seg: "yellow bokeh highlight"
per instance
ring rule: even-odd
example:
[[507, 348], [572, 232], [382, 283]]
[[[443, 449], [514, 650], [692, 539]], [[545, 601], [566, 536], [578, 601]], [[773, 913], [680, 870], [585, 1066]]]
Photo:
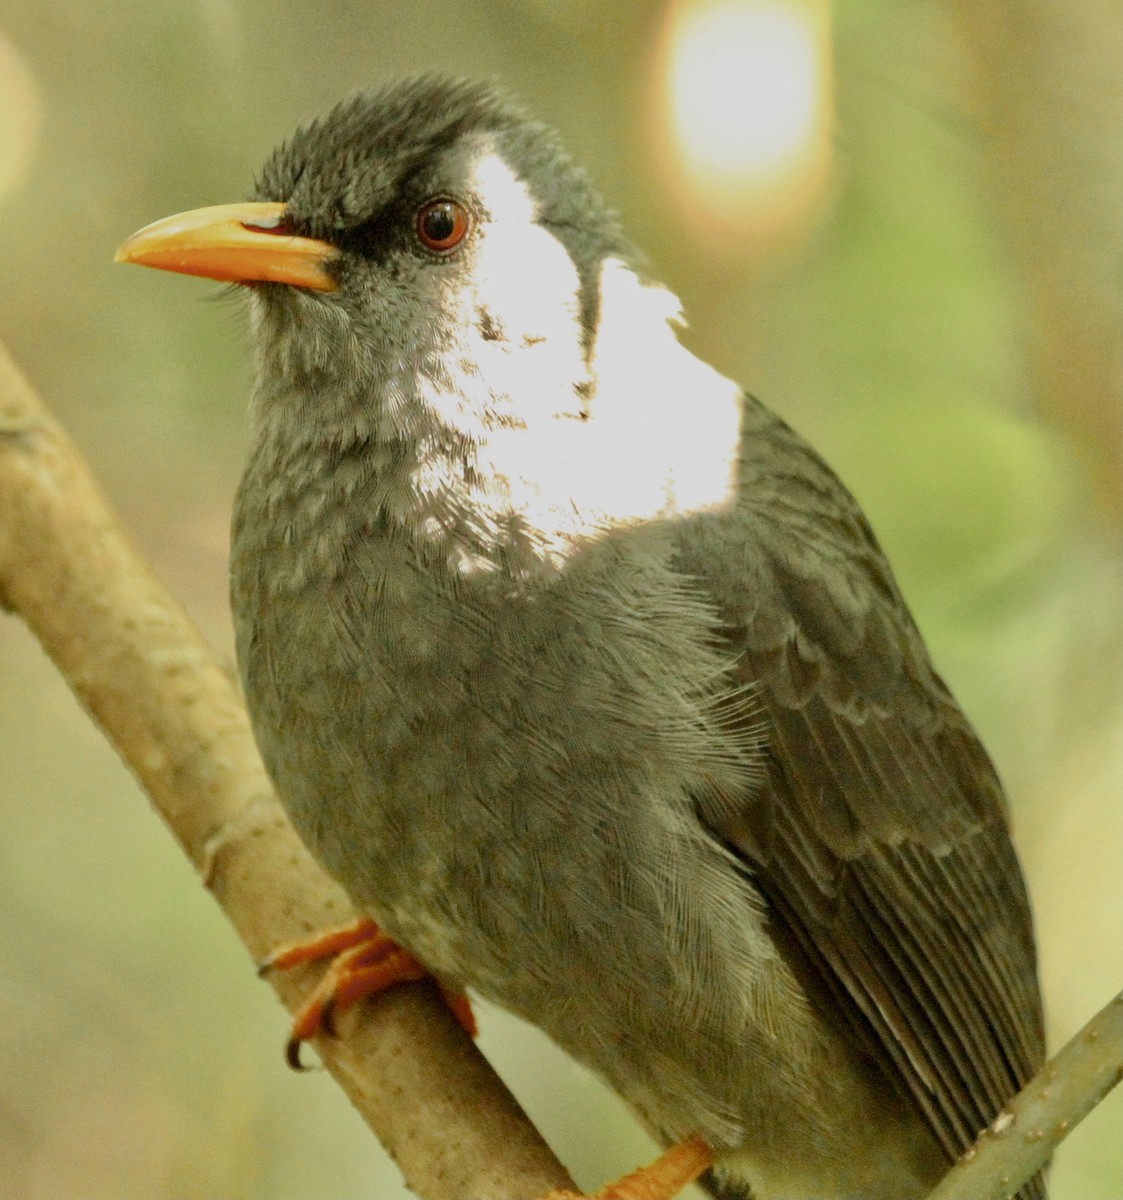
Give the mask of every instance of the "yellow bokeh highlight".
[[823, 198], [830, 173], [832, 119], [829, 3], [824, 0], [679, 0], [670, 6], [664, 31], [660, 79], [664, 125], [664, 156], [675, 193], [695, 223], [725, 234], [731, 229], [770, 238], [803, 228]]

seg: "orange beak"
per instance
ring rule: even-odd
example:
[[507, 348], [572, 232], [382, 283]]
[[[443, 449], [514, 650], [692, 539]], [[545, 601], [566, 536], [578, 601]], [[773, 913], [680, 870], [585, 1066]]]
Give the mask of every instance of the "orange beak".
[[317, 291], [332, 291], [338, 286], [326, 266], [339, 252], [327, 242], [287, 234], [283, 222], [285, 207], [283, 203], [250, 202], [192, 210], [162, 219], [139, 230], [118, 247], [114, 260], [235, 283], [274, 282]]

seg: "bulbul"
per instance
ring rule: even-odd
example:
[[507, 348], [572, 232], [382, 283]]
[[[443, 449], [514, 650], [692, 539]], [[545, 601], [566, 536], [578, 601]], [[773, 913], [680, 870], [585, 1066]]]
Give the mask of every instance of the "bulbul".
[[[283, 803], [312, 851], [384, 935], [365, 963], [387, 958], [389, 936], [450, 992], [473, 991], [528, 1019], [607, 1080], [666, 1144], [683, 1146], [715, 1195], [770, 1200], [919, 1200], [1042, 1062], [1043, 1032], [1030, 913], [996, 770], [930, 660], [864, 513], [823, 460], [775, 414], [679, 345], [677, 299], [645, 276], [615, 217], [552, 135], [486, 85], [427, 76], [352, 97], [297, 131], [264, 165], [250, 202], [184, 214], [145, 228], [121, 248], [120, 259], [246, 284], [254, 357], [251, 451], [233, 514], [231, 585], [240, 672], [257, 741]], [[1044, 1197], [1040, 1177], [1023, 1187], [1019, 1200]]]

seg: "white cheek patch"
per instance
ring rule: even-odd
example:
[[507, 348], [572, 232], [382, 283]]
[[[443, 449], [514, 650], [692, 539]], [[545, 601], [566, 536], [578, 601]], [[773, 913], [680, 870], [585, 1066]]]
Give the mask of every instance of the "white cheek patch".
[[[553, 371], [558, 381], [570, 386], [582, 377], [583, 366], [580, 360], [580, 280], [576, 267], [562, 243], [537, 221], [538, 207], [528, 187], [493, 149], [480, 154], [473, 166], [472, 176], [475, 192], [490, 215], [479, 231], [475, 252], [474, 286], [464, 299], [473, 305], [478, 320], [484, 312], [492, 320], [511, 366], [526, 351], [539, 351], [533, 357], [539, 372]], [[522, 404], [541, 391], [542, 374], [536, 387], [507, 392]], [[502, 372], [504, 363], [492, 361], [488, 366]], [[548, 354], [551, 360], [549, 367], [541, 360]], [[575, 408], [571, 400], [566, 410]]]
[[491, 137], [472, 142], [467, 152], [471, 164], [468, 173], [474, 193], [482, 200], [494, 223], [504, 225], [531, 225], [537, 220], [538, 206], [530, 190], [495, 149]]
[[[474, 484], [472, 506], [485, 525], [501, 530], [506, 514], [518, 513], [545, 558], [560, 564], [579, 543], [615, 527], [720, 507], [730, 502], [735, 488], [741, 404], [741, 389], [689, 353], [678, 341], [679, 303], [669, 291], [644, 284], [624, 262], [605, 260], [599, 282], [599, 318], [590, 361], [586, 361], [580, 313], [580, 276], [566, 247], [548, 228], [536, 223], [537, 205], [528, 188], [486, 141], [468, 149], [473, 190], [488, 213], [475, 233], [470, 274], [450, 276], [442, 307], [452, 316], [451, 327], [472, 331], [460, 348], [455, 394], [434, 388], [428, 402], [451, 419], [470, 444], [481, 481]], [[455, 488], [456, 463], [430, 464], [420, 485]], [[465, 559], [465, 572], [486, 567]]]
[[610, 259], [601, 266], [599, 327], [593, 349], [592, 376], [595, 395], [590, 407], [589, 440], [595, 456], [587, 465], [594, 480], [599, 480], [601, 495], [589, 494], [589, 501], [621, 519], [674, 515], [718, 508], [731, 501], [736, 485], [742, 403], [741, 388], [690, 353], [677, 338], [682, 313], [678, 299], [665, 288], [644, 284], [626, 264]]
[[496, 413], [532, 428], [560, 414], [571, 419], [579, 415], [581, 402], [576, 389], [586, 373], [581, 346], [579, 274], [566, 248], [549, 230], [536, 223], [537, 204], [530, 190], [486, 139], [466, 150], [471, 189], [487, 213], [473, 235], [470, 275], [449, 275], [442, 302], [443, 311], [452, 314], [451, 327], [470, 331], [463, 351], [471, 367], [458, 375], [463, 397], [446, 396], [437, 405], [440, 412], [456, 411], [459, 428], [482, 439], [488, 429], [476, 423], [485, 412]]
[[572, 381], [580, 377], [547, 360], [548, 350], [509, 355], [521, 427], [490, 431], [477, 450], [480, 466], [505, 482], [503, 500], [535, 529], [545, 556], [559, 564], [584, 539], [639, 522], [719, 509], [733, 502], [736, 488], [742, 402], [741, 389], [687, 351], [677, 338], [678, 300], [665, 289], [647, 286], [624, 264], [610, 260], [602, 268], [599, 321], [590, 370], [580, 359], [578, 329], [560, 340], [591, 389], [586, 420], [563, 414], [566, 398], [557, 394], [562, 382], [572, 404]]

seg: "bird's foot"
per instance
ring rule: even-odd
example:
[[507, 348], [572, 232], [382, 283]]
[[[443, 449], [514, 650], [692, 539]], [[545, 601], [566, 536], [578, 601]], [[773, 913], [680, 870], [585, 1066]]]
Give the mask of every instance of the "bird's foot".
[[701, 1138], [693, 1137], [672, 1146], [653, 1162], [606, 1186], [587, 1198], [565, 1190], [552, 1192], [543, 1200], [670, 1200], [713, 1165], [713, 1152]]
[[[286, 1059], [293, 1069], [302, 1069], [300, 1050], [301, 1044], [319, 1034], [335, 1035], [334, 1017], [364, 998], [396, 984], [424, 979], [429, 973], [416, 960], [387, 936], [368, 918], [358, 918], [347, 925], [323, 931], [312, 938], [278, 947], [259, 966], [259, 974], [328, 959], [332, 960], [322, 979], [294, 1018], [286, 1048]], [[468, 999], [464, 994], [450, 991], [438, 984], [445, 1002], [463, 1028], [472, 1036], [476, 1036], [476, 1026]]]

